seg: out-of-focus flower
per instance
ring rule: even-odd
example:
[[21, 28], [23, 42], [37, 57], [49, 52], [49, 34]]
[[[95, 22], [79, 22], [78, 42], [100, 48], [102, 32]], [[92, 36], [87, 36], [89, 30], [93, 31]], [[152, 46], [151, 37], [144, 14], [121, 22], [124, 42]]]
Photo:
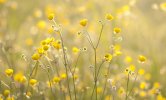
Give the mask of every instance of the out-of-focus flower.
[[120, 87], [118, 90], [118, 94], [120, 95], [124, 94], [125, 91], [123, 87]]
[[52, 28], [48, 28], [47, 32], [49, 33], [47, 34], [52, 34], [54, 31], [55, 30], [51, 27]]
[[62, 74], [61, 75], [61, 79], [66, 79], [66, 77], [67, 77], [65, 73], [64, 73]]
[[166, 11], [166, 2], [160, 4], [160, 8], [164, 11]]
[[121, 32], [121, 29], [119, 27], [115, 27], [114, 30], [115, 35], [116, 34]]
[[112, 100], [112, 96], [111, 95], [107, 95], [105, 98], [105, 100]]
[[138, 58], [139, 62], [144, 63], [146, 61], [146, 57], [142, 55], [141, 56], [140, 54]]
[[32, 55], [32, 59], [35, 60], [39, 60], [40, 59], [40, 55], [37, 53], [36, 53]]
[[125, 59], [126, 64], [127, 63], [131, 63], [132, 62], [132, 58], [130, 56], [126, 56]]
[[44, 45], [43, 48], [44, 51], [46, 51], [50, 48], [49, 47], [48, 45]]
[[75, 54], [79, 52], [80, 51], [77, 47], [73, 47], [72, 50], [74, 54], [75, 52]]
[[130, 65], [129, 68], [130, 71], [134, 72], [135, 70], [135, 65]]
[[102, 87], [97, 87], [97, 90], [96, 90], [99, 95], [102, 91], [103, 90]]
[[153, 88], [158, 89], [161, 87], [159, 82], [155, 82], [153, 85]]
[[110, 14], [106, 14], [106, 19], [110, 21], [114, 19], [114, 17]]
[[20, 83], [25, 83], [27, 79], [26, 78], [22, 73], [18, 73], [14, 75], [14, 80]]
[[34, 12], [34, 17], [38, 18], [42, 17], [42, 11], [40, 9], [36, 9]]
[[113, 57], [112, 56], [111, 54], [107, 53], [106, 55], [105, 53], [104, 59], [109, 62], [111, 61]]
[[53, 47], [58, 50], [62, 47], [61, 46], [60, 41], [57, 40], [57, 41], [52, 42]]
[[5, 89], [3, 93], [4, 95], [6, 97], [10, 95], [10, 90], [6, 89], [6, 91]]
[[144, 69], [139, 69], [138, 72], [139, 75], [144, 75], [145, 71]]
[[145, 82], [141, 82], [140, 84], [140, 88], [143, 89], [145, 89], [147, 87], [147, 83]]
[[11, 97], [7, 97], [6, 100], [14, 100], [14, 96], [9, 96]]
[[32, 92], [27, 91], [29, 92], [25, 92], [27, 93], [25, 94], [28, 99], [32, 94], [30, 93]]
[[45, 29], [46, 27], [46, 22], [42, 20], [41, 20], [37, 23], [37, 27], [40, 29]]
[[83, 19], [80, 21], [80, 25], [84, 27], [87, 25], [88, 20], [87, 19]]
[[159, 95], [157, 95], [157, 99], [155, 100], [166, 100], [165, 96], [164, 98], [161, 94]]
[[2, 4], [6, 2], [8, 0], [0, 0], [0, 4]]
[[12, 70], [14, 69], [6, 69], [5, 72], [7, 76], [12, 76], [14, 71]]
[[148, 94], [144, 91], [140, 91], [139, 93], [140, 97], [146, 97], [147, 95]]
[[31, 38], [27, 38], [25, 41], [25, 43], [29, 46], [31, 46], [33, 44], [33, 40]]
[[60, 78], [55, 76], [53, 79], [54, 84], [55, 83], [59, 83], [60, 82]]
[[53, 20], [54, 16], [54, 14], [52, 13], [48, 15], [48, 19], [51, 20]]
[[31, 86], [35, 86], [37, 84], [37, 80], [35, 79], [31, 79], [30, 78], [29, 83]]

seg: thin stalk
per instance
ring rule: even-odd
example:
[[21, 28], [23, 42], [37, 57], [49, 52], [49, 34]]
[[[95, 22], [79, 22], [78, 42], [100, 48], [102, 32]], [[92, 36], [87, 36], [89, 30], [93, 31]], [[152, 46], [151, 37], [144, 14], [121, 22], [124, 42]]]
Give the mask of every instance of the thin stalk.
[[[104, 62], [103, 60], [102, 63], [101, 63], [97, 72], [97, 75], [96, 76], [98, 80], [98, 76], [101, 68]], [[95, 84], [92, 91], [91, 100], [93, 95], [94, 93], [96, 85], [95, 87]]]
[[53, 95], [53, 99], [54, 97], [55, 96], [53, 91], [51, 79], [49, 73], [49, 69], [47, 67], [47, 70], [46, 70], [49, 81], [50, 86], [52, 95]]
[[97, 78], [97, 80], [100, 72], [100, 70], [105, 61], [101, 61], [103, 62], [101, 63], [97, 72], [97, 76], [96, 74]]
[[[101, 37], [101, 36], [103, 32], [103, 23], [102, 26], [99, 37], [97, 41], [97, 45], [95, 46], [94, 46], [90, 36], [87, 31], [87, 35], [89, 39], [89, 41], [93, 49], [94, 53], [94, 71], [95, 69], [94, 74], [94, 83], [95, 81], [94, 87], [92, 92], [91, 99], [92, 99], [94, 92], [95, 90], [96, 92], [96, 96], [95, 94], [96, 100], [97, 100], [97, 50]], [[99, 71], [100, 71], [100, 70], [99, 69]]]
[[28, 81], [28, 85], [26, 90], [26, 94], [28, 92], [29, 84], [29, 80], [31, 79], [32, 75], [37, 67], [38, 67], [38, 63], [39, 63], [37, 60], [29, 76]]
[[[67, 78], [67, 86], [70, 98], [70, 100], [72, 100], [72, 98], [70, 88], [69, 78], [68, 71], [68, 66], [70, 71], [70, 68], [67, 63], [68, 63], [67, 57], [64, 49], [64, 43], [61, 33], [61, 29], [59, 30], [58, 31], [62, 44], [62, 48], [64, 61], [65, 71]], [[53, 22], [56, 26], [56, 27], [60, 28], [57, 23], [56, 23], [54, 19], [53, 18]]]
[[97, 56], [96, 49], [94, 49], [95, 55], [95, 59], [94, 57], [95, 61], [95, 86], [96, 96], [96, 100], [97, 100]]
[[110, 70], [111, 66], [110, 68], [111, 63], [110, 61], [107, 71], [107, 75], [105, 79], [104, 87], [103, 92], [101, 98], [101, 100], [103, 100], [104, 94], [106, 89], [108, 77], [110, 72]]
[[[63, 96], [64, 100], [65, 100], [66, 95], [65, 94], [65, 93], [62, 89], [62, 84], [60, 80], [59, 84], [60, 90]], [[59, 71], [58, 67], [54, 67], [56, 68], [56, 70], [57, 76], [60, 77]], [[59, 67], [59, 59], [58, 61], [58, 65]]]
[[81, 54], [80, 52], [77, 58], [76, 63], [74, 67], [74, 69], [72, 73], [73, 83], [74, 90], [74, 94], [75, 100], [77, 100], [76, 88], [75, 83], [75, 78], [74, 78], [76, 66], [77, 66], [79, 58]]
[[128, 74], [127, 80], [126, 91], [126, 95], [125, 100], [129, 99], [128, 98], [128, 93], [127, 95], [129, 84], [129, 80], [130, 82], [129, 76], [129, 72]]
[[128, 98], [129, 96], [132, 92], [136, 83], [137, 78], [138, 76], [138, 72], [135, 77], [134, 82], [130, 91], [129, 90], [129, 94], [127, 96]]
[[66, 54], [64, 48], [64, 44], [63, 39], [61, 33], [62, 32], [59, 32], [60, 38], [62, 42], [62, 47], [64, 60], [65, 66], [65, 70], [67, 78], [67, 85], [70, 98], [70, 100], [72, 100], [70, 88], [69, 79], [68, 72], [67, 63], [67, 59]]
[[104, 25], [103, 25], [101, 21], [101, 25], [102, 25], [100, 33], [99, 38], [97, 42], [96, 48], [98, 48], [99, 43], [101, 39], [101, 36], [103, 32]]

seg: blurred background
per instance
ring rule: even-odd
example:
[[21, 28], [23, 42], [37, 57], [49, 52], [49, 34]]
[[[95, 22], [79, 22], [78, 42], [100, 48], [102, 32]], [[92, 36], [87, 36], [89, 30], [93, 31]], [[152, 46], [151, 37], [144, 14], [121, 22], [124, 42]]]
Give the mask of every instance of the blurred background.
[[[137, 55], [141, 54], [147, 57], [147, 63], [143, 65], [137, 64], [136, 65], [137, 68], [143, 68], [145, 72], [151, 75], [150, 83], [159, 82], [162, 86], [162, 94], [166, 96], [166, 83], [165, 79], [166, 71], [166, 9], [166, 0], [99, 0], [39, 0], [0, 0], [0, 66], [0, 73], [3, 73], [6, 68], [11, 67], [17, 72], [22, 71], [26, 73], [28, 68], [30, 64], [24, 59], [29, 60], [36, 49], [40, 45], [40, 41], [48, 37], [53, 36], [58, 39], [52, 29], [52, 24], [47, 18], [48, 14], [54, 13], [56, 22], [62, 25], [64, 41], [67, 47], [69, 52], [70, 52], [73, 46], [82, 47], [86, 46], [89, 51], [82, 56], [82, 62], [84, 66], [88, 66], [91, 64], [86, 55], [91, 55], [92, 51], [91, 51], [87, 41], [83, 42], [84, 40], [80, 39], [77, 33], [83, 28], [79, 25], [79, 21], [84, 18], [88, 19], [88, 24], [87, 28], [94, 42], [98, 36], [101, 26], [98, 22], [102, 21], [106, 24], [104, 30], [100, 46], [99, 47], [99, 58], [103, 56], [110, 46], [111, 38], [111, 34], [114, 27], [120, 27], [122, 31], [121, 34], [121, 39], [117, 40], [117, 43], [121, 45], [122, 53], [121, 63], [120, 66], [127, 66], [124, 59], [128, 57], [134, 60], [129, 63], [136, 63]], [[115, 18], [112, 22], [105, 22], [105, 15], [110, 12]], [[86, 71], [81, 72], [85, 73]]]

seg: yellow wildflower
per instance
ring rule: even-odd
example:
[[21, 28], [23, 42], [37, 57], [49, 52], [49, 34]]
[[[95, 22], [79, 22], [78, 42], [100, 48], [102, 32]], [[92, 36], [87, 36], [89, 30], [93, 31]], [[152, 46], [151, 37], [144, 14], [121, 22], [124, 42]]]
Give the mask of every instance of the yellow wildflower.
[[166, 2], [160, 4], [160, 8], [165, 11], [166, 11]]
[[103, 90], [102, 87], [97, 87], [97, 90], [96, 90], [99, 95], [102, 91]]
[[139, 75], [143, 75], [145, 72], [145, 70], [143, 69], [139, 69], [138, 72]]
[[29, 82], [30, 85], [33, 86], [37, 84], [37, 80], [35, 79], [30, 79]]
[[38, 48], [37, 50], [39, 54], [44, 54], [44, 52], [43, 48]]
[[140, 88], [143, 89], [144, 89], [148, 86], [147, 85], [145, 82], [141, 82], [140, 84]]
[[160, 83], [159, 82], [155, 82], [153, 85], [153, 86], [155, 89], [159, 89], [160, 87]]
[[52, 42], [53, 47], [58, 50], [61, 48], [61, 44], [57, 41], [53, 41], [55, 42]]
[[115, 27], [114, 30], [115, 35], [116, 34], [121, 32], [121, 29], [119, 27]]
[[134, 65], [130, 65], [129, 68], [129, 70], [134, 72], [135, 70], [135, 66]]
[[114, 19], [114, 17], [110, 14], [106, 14], [106, 19], [110, 21]]
[[132, 58], [130, 56], [126, 56], [125, 59], [126, 64], [127, 63], [131, 63], [132, 62]]
[[78, 53], [80, 51], [77, 47], [73, 47], [72, 49], [73, 53]]
[[43, 48], [44, 51], [46, 51], [50, 48], [49, 47], [48, 45], [44, 45]]
[[142, 97], [144, 97], [148, 94], [144, 91], [140, 91], [139, 95]]
[[157, 95], [157, 99], [155, 100], [166, 100], [165, 96], [164, 98], [161, 94], [159, 95]]
[[6, 100], [14, 100], [14, 96], [10, 96], [12, 97], [7, 97]]
[[26, 98], [27, 96], [28, 98], [32, 95], [31, 92], [28, 91], [26, 94]]
[[112, 55], [108, 53], [104, 56], [104, 59], [109, 62], [112, 60]]
[[60, 78], [55, 76], [53, 79], [54, 84], [55, 83], [59, 83], [60, 82]]
[[87, 19], [83, 19], [80, 21], [80, 25], [84, 27], [87, 25], [88, 20]]
[[40, 59], [40, 55], [37, 53], [36, 53], [32, 55], [32, 59], [35, 60], [39, 60]]
[[37, 23], [37, 27], [40, 29], [44, 29], [46, 26], [46, 22], [42, 20]]
[[118, 91], [118, 94], [121, 95], [125, 92], [123, 87], [120, 87]]
[[46, 31], [50, 34], [54, 32], [54, 29], [52, 28], [50, 28]]
[[26, 78], [22, 73], [18, 73], [14, 75], [14, 80], [21, 83], [25, 83], [27, 79]]
[[112, 100], [112, 96], [111, 95], [107, 95], [105, 98], [105, 100]]
[[61, 78], [63, 79], [67, 79], [65, 78], [67, 77], [65, 73], [63, 73], [62, 75], [61, 73]]
[[5, 97], [9, 96], [10, 92], [10, 90], [6, 90], [8, 89], [4, 90], [3, 94], [4, 94]]
[[12, 76], [14, 71], [12, 70], [14, 69], [6, 69], [5, 72], [7, 76]]
[[52, 13], [48, 15], [48, 19], [51, 20], [53, 20], [54, 16], [54, 14]]
[[146, 61], [146, 57], [142, 55], [141, 56], [140, 54], [138, 58], [139, 62], [144, 63]]

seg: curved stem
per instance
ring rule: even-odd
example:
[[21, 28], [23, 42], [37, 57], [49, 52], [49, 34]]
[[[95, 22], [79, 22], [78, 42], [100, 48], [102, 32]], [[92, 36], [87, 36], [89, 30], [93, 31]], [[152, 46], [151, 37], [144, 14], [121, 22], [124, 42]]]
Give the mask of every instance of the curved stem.
[[99, 38], [97, 42], [96, 48], [98, 48], [99, 43], [101, 38], [101, 36], [103, 32], [104, 25], [102, 24], [101, 30], [100, 33]]

